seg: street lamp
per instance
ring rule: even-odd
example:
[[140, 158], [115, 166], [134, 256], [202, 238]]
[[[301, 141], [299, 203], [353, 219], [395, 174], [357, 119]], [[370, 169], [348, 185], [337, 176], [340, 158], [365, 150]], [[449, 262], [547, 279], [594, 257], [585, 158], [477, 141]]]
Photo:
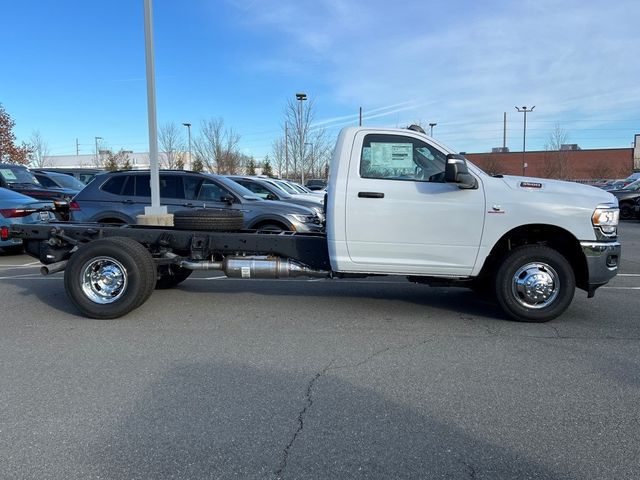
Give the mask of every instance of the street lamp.
[[307, 94], [300, 92], [295, 94], [296, 98], [299, 102], [299, 122], [298, 126], [299, 132], [299, 155], [301, 171], [301, 183], [304, 184], [304, 166], [302, 156], [303, 156], [304, 140], [304, 135], [303, 120], [302, 116], [303, 112], [302, 103], [303, 101], [307, 100]]
[[434, 122], [433, 123], [429, 123], [430, 131], [430, 136], [433, 137], [433, 128], [438, 124]]
[[526, 139], [526, 123], [527, 113], [534, 111], [535, 105], [529, 109], [525, 105], [521, 108], [515, 106], [516, 110], [519, 112], [524, 113], [524, 120], [523, 137], [523, 141], [522, 164], [522, 175], [525, 176], [526, 165], [525, 161]]
[[96, 136], [95, 138], [94, 136], [95, 142], [95, 148], [96, 162], [96, 166], [99, 167], [99, 157], [98, 142], [99, 140], [103, 140], [103, 138], [101, 137]]
[[189, 158], [188, 156], [189, 164], [189, 169], [192, 169], [192, 163], [191, 150], [192, 152], [191, 143], [191, 123], [183, 123], [182, 125], [188, 128], [188, 148]]

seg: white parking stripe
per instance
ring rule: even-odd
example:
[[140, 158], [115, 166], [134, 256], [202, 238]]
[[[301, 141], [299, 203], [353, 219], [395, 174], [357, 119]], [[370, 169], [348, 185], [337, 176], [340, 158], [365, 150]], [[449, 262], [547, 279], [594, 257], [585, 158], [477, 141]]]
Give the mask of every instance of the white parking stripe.
[[624, 277], [640, 277], [640, 274], [617, 274], [617, 276]]
[[601, 289], [610, 289], [627, 290], [640, 290], [640, 287], [608, 287], [604, 286], [606, 287], [601, 287]]

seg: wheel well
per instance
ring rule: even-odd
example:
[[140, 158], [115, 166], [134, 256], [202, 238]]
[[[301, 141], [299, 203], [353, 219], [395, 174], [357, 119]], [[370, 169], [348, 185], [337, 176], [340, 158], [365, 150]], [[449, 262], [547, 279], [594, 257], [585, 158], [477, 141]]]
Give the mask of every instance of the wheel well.
[[579, 242], [573, 234], [560, 227], [538, 224], [520, 226], [506, 233], [494, 246], [486, 260], [479, 275], [481, 277], [488, 277], [493, 275], [497, 266], [506, 253], [519, 246], [540, 244], [550, 247], [562, 254], [569, 262], [574, 272], [577, 286], [582, 289], [588, 289], [588, 267]]
[[123, 224], [127, 223], [122, 219], [113, 217], [106, 217], [98, 220], [96, 221], [99, 223], [106, 223], [119, 224]]
[[271, 225], [277, 226], [280, 228], [285, 231], [290, 231], [292, 230], [290, 226], [281, 221], [277, 220], [263, 220], [250, 227], [253, 229], [260, 229], [264, 227], [264, 226]]

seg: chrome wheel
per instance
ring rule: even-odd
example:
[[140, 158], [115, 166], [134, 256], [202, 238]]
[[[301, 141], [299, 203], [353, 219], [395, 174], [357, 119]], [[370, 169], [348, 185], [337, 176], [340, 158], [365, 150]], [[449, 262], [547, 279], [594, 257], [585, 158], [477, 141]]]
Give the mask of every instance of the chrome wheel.
[[91, 301], [100, 304], [108, 304], [114, 302], [120, 298], [126, 290], [128, 279], [126, 270], [122, 264], [113, 258], [104, 256], [93, 258], [84, 265], [81, 270], [81, 286], [84, 293]]
[[539, 309], [546, 307], [555, 301], [558, 295], [560, 288], [559, 275], [549, 264], [536, 262], [537, 263], [529, 263], [519, 268], [512, 277], [511, 291], [516, 301], [526, 308]]

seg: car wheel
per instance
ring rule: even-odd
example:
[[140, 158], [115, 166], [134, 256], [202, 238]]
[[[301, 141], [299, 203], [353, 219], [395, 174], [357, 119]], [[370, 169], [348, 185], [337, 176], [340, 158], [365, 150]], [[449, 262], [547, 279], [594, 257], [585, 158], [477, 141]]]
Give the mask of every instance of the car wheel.
[[158, 289], [169, 289], [174, 287], [186, 280], [194, 271], [175, 265], [166, 265], [158, 268], [158, 277], [155, 288]]
[[631, 219], [635, 217], [635, 212], [634, 207], [630, 204], [625, 203], [619, 206], [620, 210], [620, 218], [626, 220]]
[[575, 290], [575, 278], [574, 273], [568, 261], [557, 251], [549, 247], [537, 245], [529, 245], [516, 248], [508, 253], [498, 268], [495, 280], [497, 301], [503, 310], [513, 319], [525, 322], [544, 322], [552, 320], [564, 312], [570, 304], [573, 298]]
[[149, 298], [156, 284], [156, 265], [147, 249], [133, 239], [122, 237], [114, 237], [92, 241], [81, 246], [69, 259], [64, 275], [65, 287], [71, 301], [83, 314], [91, 318], [102, 319], [118, 318], [139, 307]]
[[182, 230], [194, 230], [217, 231], [224, 232], [241, 230], [243, 226], [243, 212], [233, 209], [202, 209], [200, 210], [190, 210], [178, 211], [174, 213], [174, 228]]

